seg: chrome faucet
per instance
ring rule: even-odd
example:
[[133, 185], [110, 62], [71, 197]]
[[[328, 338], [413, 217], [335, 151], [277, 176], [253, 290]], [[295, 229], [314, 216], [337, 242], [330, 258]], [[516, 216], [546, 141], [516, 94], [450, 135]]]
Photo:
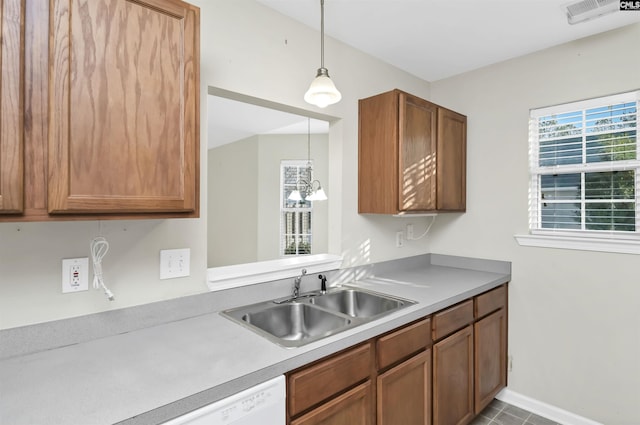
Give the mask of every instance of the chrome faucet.
[[301, 281], [303, 276], [307, 274], [307, 270], [306, 269], [302, 269], [301, 271], [301, 275], [296, 277], [294, 280], [293, 296], [293, 300], [294, 299], [298, 298], [299, 294], [300, 287]]

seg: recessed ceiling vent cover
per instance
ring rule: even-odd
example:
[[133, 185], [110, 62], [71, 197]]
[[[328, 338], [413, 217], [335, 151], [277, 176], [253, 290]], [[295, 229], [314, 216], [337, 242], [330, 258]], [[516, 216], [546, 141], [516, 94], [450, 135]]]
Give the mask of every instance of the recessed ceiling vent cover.
[[582, 0], [565, 5], [568, 23], [572, 25], [589, 20], [594, 19], [619, 10], [619, 0]]

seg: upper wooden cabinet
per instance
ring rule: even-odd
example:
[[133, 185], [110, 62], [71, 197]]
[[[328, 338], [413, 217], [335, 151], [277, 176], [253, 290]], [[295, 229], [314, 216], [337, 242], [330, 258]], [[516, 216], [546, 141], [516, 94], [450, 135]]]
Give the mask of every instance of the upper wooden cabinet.
[[[3, 0], [2, 87], [2, 141], [0, 147], [0, 208], [10, 213], [0, 216], [0, 221], [34, 221], [83, 219], [198, 217], [199, 208], [199, 9], [181, 0], [21, 0]], [[8, 197], [17, 193], [24, 208], [7, 207]], [[25, 62], [20, 62], [16, 53], [23, 49]], [[24, 17], [16, 25], [14, 16]], [[24, 87], [10, 92], [4, 88]]]
[[23, 108], [24, 56], [24, 0], [0, 0], [0, 110], [0, 213], [20, 213], [23, 209], [23, 182], [24, 178], [23, 139]]
[[359, 100], [359, 160], [358, 213], [377, 213], [388, 214], [448, 211], [466, 211], [466, 117], [460, 114], [399, 90], [395, 90]]
[[139, 212], [194, 211], [196, 207], [196, 183], [198, 150], [198, 11], [187, 4], [172, 0], [157, 0], [141, 2], [120, 0], [99, 0], [85, 1], [53, 0], [51, 4], [49, 129], [48, 182], [48, 209], [49, 213], [98, 212]]

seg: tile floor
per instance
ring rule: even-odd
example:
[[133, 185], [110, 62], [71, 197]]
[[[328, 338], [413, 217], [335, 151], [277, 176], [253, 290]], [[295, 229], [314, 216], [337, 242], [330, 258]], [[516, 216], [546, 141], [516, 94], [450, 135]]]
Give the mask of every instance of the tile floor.
[[498, 400], [494, 399], [480, 414], [470, 425], [562, 425], [555, 422], [525, 410]]

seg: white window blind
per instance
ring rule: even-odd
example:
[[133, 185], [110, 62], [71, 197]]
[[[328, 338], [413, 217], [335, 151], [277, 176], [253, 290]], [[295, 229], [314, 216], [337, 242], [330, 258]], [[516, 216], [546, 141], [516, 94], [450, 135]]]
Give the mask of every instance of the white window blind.
[[291, 160], [281, 160], [281, 192], [280, 235], [280, 250], [281, 256], [312, 254], [312, 217], [313, 209], [312, 202], [305, 199], [298, 201], [288, 199], [291, 192], [299, 188], [298, 183], [303, 180], [312, 182], [312, 165], [311, 161]]
[[530, 229], [532, 233], [559, 233], [590, 237], [623, 238], [636, 238], [640, 233], [639, 189], [640, 185], [640, 153], [637, 141], [639, 90], [617, 95], [532, 110], [530, 116], [530, 174], [529, 207]]

